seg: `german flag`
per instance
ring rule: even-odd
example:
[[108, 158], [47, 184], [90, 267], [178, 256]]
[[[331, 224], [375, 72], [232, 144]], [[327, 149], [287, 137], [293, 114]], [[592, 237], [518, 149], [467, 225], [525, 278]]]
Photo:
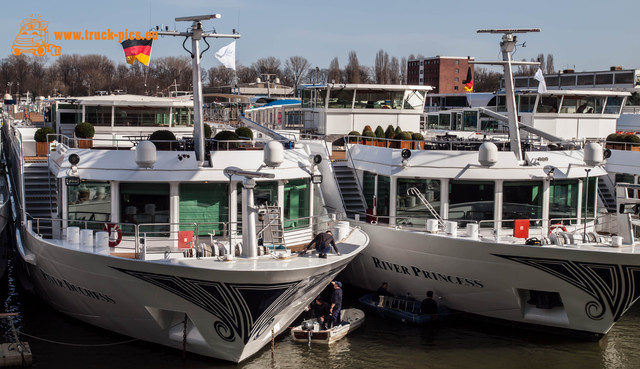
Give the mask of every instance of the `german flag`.
[[469, 66], [468, 69], [466, 80], [463, 81], [464, 85], [464, 90], [468, 92], [472, 92], [473, 90], [473, 80], [470, 68]]
[[127, 63], [130, 64], [134, 64], [136, 60], [143, 64], [147, 66], [149, 65], [150, 56], [152, 45], [152, 39], [146, 40], [145, 38], [140, 40], [126, 40], [121, 43], [123, 47]]

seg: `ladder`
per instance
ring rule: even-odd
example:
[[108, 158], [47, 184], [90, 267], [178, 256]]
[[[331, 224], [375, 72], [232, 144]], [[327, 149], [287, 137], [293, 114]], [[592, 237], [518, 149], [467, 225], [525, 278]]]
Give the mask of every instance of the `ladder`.
[[407, 190], [407, 194], [416, 196], [425, 206], [431, 214], [438, 222], [441, 227], [444, 227], [445, 225], [443, 220], [437, 212], [429, 202], [420, 191], [417, 187], [412, 187]]
[[281, 210], [279, 206], [275, 205], [266, 205], [266, 212], [265, 216], [267, 224], [265, 228], [269, 227], [269, 234], [271, 238], [270, 240], [273, 245], [282, 245], [286, 247], [285, 243], [284, 234], [283, 224], [281, 216]]

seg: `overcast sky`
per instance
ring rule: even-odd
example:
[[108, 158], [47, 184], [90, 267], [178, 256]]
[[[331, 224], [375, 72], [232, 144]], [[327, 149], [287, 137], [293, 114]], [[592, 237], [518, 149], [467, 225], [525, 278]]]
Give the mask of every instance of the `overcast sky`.
[[[608, 70], [613, 64], [628, 68], [640, 68], [640, 45], [634, 25], [640, 14], [640, 1], [589, 1], [539, 0], [530, 2], [485, 0], [481, 1], [378, 1], [326, 0], [322, 1], [254, 0], [221, 1], [213, 0], [124, 0], [106, 1], [73, 0], [69, 1], [3, 1], [0, 13], [0, 59], [8, 56], [23, 19], [34, 13], [49, 22], [50, 42], [61, 46], [63, 54], [104, 54], [116, 62], [125, 61], [122, 48], [117, 41], [54, 41], [54, 31], [121, 31], [127, 30], [145, 31], [162, 24], [184, 31], [190, 23], [173, 21], [175, 17], [219, 13], [223, 18], [204, 22], [205, 30], [215, 29], [219, 33], [231, 33], [234, 28], [243, 36], [237, 41], [237, 63], [248, 66], [259, 58], [273, 56], [284, 62], [290, 56], [304, 56], [314, 67], [327, 68], [331, 59], [338, 56], [341, 68], [346, 65], [349, 51], [355, 51], [361, 65], [373, 66], [376, 52], [381, 49], [398, 59], [412, 55], [472, 56], [479, 60], [494, 60], [499, 58], [499, 35], [477, 34], [475, 30], [486, 28], [541, 28], [541, 33], [519, 35], [519, 44], [526, 40], [526, 47], [519, 47], [513, 59], [534, 58], [540, 53], [553, 54], [556, 69], [574, 68], [578, 71]], [[152, 57], [188, 55], [182, 48], [182, 39], [164, 37], [153, 44]], [[204, 68], [220, 65], [212, 54], [231, 40], [213, 40], [211, 50], [203, 55]], [[49, 63], [56, 57], [48, 56]]]

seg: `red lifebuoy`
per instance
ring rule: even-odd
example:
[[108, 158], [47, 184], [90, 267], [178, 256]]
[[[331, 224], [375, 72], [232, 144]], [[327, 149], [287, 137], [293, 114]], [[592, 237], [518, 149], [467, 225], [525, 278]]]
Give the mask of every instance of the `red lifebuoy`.
[[560, 229], [564, 232], [567, 232], [567, 230], [565, 226], [561, 223], [556, 223], [558, 224], [551, 225], [549, 229], [549, 234], [550, 234], [556, 229]]
[[[103, 225], [103, 230], [108, 232], [109, 234], [109, 247], [114, 247], [118, 245], [121, 241], [122, 239], [122, 232], [118, 224], [112, 223], [105, 223], [104, 227]], [[111, 237], [112, 231], [116, 231], [116, 237], [114, 238]]]

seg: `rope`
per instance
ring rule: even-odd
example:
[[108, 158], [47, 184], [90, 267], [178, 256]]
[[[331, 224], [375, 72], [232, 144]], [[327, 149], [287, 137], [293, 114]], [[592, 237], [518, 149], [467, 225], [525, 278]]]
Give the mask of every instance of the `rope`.
[[62, 345], [68, 346], [81, 347], [105, 347], [118, 345], [125, 344], [141, 340], [136, 338], [124, 341], [112, 343], [98, 344], [79, 344], [57, 341], [56, 341], [40, 337], [22, 332], [23, 331], [18, 331], [18, 334], [24, 336], [35, 339], [45, 342]]

